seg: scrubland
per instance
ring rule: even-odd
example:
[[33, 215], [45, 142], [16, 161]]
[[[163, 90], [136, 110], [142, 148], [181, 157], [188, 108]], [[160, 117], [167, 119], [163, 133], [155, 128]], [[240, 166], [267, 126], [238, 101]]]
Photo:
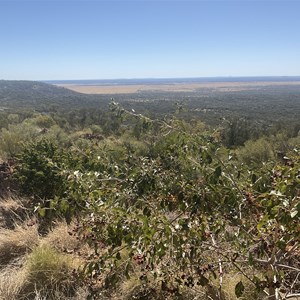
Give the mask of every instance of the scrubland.
[[[215, 300], [248, 299], [298, 299], [300, 292], [299, 235], [300, 201], [300, 142], [297, 97], [286, 96], [294, 106], [287, 108], [295, 113], [272, 121], [269, 114], [264, 121], [250, 106], [248, 119], [243, 117], [241, 107], [226, 111], [216, 124], [207, 124], [195, 111], [195, 104], [174, 103], [174, 108], [167, 114], [157, 113], [157, 101], [144, 103], [144, 111], [128, 106], [111, 101], [105, 111], [86, 108], [66, 112], [66, 107], [41, 111], [26, 109], [5, 109], [0, 115], [0, 199], [0, 299], [211, 299]], [[210, 105], [213, 111], [210, 116], [221, 115], [225, 104], [217, 97]], [[198, 109], [206, 109], [207, 102], [198, 102]], [[248, 92], [248, 98], [257, 97], [256, 93]], [[259, 99], [254, 105], [261, 105], [265, 99]], [[275, 94], [273, 104], [279, 101]], [[145, 110], [154, 105], [152, 112]], [[232, 112], [241, 113], [238, 118]], [[161, 103], [162, 111], [167, 108]]]

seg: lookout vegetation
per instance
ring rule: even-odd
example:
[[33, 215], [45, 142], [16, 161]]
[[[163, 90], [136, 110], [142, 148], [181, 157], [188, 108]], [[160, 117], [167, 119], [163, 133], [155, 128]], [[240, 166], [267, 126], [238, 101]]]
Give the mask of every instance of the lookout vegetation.
[[297, 120], [278, 125], [275, 121], [267, 131], [260, 119], [255, 122], [233, 116], [224, 118], [214, 125], [206, 124], [182, 105], [174, 105], [174, 112], [164, 116], [137, 112], [111, 100], [108, 111], [102, 112], [101, 119], [87, 119], [87, 110], [72, 111], [72, 118], [57, 111], [39, 112], [23, 108], [16, 112], [5, 110], [1, 113], [0, 150], [0, 299], [114, 299], [192, 299], [232, 300], [236, 299], [259, 300], [300, 299], [300, 136], [297, 130]]

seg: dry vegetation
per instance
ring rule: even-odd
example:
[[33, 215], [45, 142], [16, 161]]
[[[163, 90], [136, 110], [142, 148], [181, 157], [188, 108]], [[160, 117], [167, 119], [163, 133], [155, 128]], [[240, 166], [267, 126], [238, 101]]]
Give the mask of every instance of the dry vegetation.
[[[41, 224], [33, 212], [33, 198], [37, 202], [44, 198], [40, 196], [29, 198], [18, 197], [12, 192], [17, 190], [8, 179], [13, 173], [13, 167], [0, 159], [0, 221], [0, 300], [50, 299], [75, 300], [87, 299], [89, 293], [88, 288], [94, 288], [94, 282], [80, 282], [75, 271], [93, 259], [93, 250], [76, 235], [76, 223], [68, 225], [56, 217], [52, 224], [52, 229], [46, 232], [41, 230]], [[155, 299], [207, 300], [236, 300], [235, 287], [241, 281], [245, 288], [244, 295], [238, 299], [257, 300], [266, 298], [257, 292], [253, 283], [246, 281], [241, 271], [233, 272], [226, 269], [223, 276], [222, 295], [217, 296], [217, 287], [219, 283], [217, 279], [212, 278], [209, 285], [203, 286], [197, 283], [192, 286], [180, 285], [180, 297], [166, 292], [162, 286], [163, 280], [156, 280], [150, 273], [148, 282], [141, 280], [145, 270], [145, 264], [138, 265], [123, 249], [120, 255], [120, 260], [115, 270], [100, 274], [95, 287], [98, 295], [95, 299], [130, 300]], [[1, 138], [7, 133], [7, 144], [19, 145], [19, 140], [27, 140], [28, 128], [32, 128], [35, 133], [37, 123], [49, 138], [58, 140], [63, 146], [73, 139], [74, 153], [79, 153], [85, 157], [91, 157], [91, 163], [100, 157], [84, 150], [97, 150], [100, 154], [107, 153], [113, 153], [110, 157], [121, 155], [132, 148], [138, 153], [147, 153], [147, 144], [140, 139], [138, 130], [142, 127], [136, 127], [136, 131], [128, 131], [119, 136], [119, 128], [123, 130], [126, 127], [112, 127], [120, 123], [104, 123], [78, 127], [71, 134], [64, 132], [49, 116], [38, 116], [26, 128], [26, 123], [12, 124], [10, 130], [3, 130]], [[181, 92], [207, 89], [225, 92], [232, 92], [273, 85], [300, 85], [300, 82], [291, 82], [200, 83], [190, 84], [142, 85], [112, 86], [81, 86], [69, 85], [65, 87], [84, 93], [100, 94], [131, 93], [142, 91], [164, 91]], [[286, 142], [285, 135], [281, 140], [277, 135], [274, 141], [266, 137], [254, 140], [247, 140], [242, 147], [237, 147], [234, 152], [247, 166], [258, 165], [262, 162], [276, 159], [275, 145]], [[218, 256], [212, 258], [211, 249], [209, 253], [202, 250], [201, 255], [204, 259], [217, 262]], [[242, 136], [244, 123], [238, 127], [228, 127], [234, 130], [235, 138]], [[129, 279], [124, 274], [124, 266], [128, 261], [132, 262]], [[299, 134], [289, 140], [291, 147], [299, 143]], [[181, 274], [176, 265], [171, 265], [168, 271], [177, 272]], [[104, 128], [112, 132], [116, 131], [117, 135], [112, 134], [105, 138]], [[298, 253], [293, 258], [296, 262], [291, 263], [292, 266], [299, 266]], [[205, 131], [205, 125], [197, 122], [197, 130]], [[162, 144], [156, 151], [164, 151], [168, 146], [166, 139], [166, 145]], [[76, 119], [81, 120], [90, 119], [83, 114], [79, 114]], [[101, 258], [107, 249], [103, 248], [104, 243], [99, 250]], [[114, 274], [117, 278], [116, 282], [109, 281]], [[70, 116], [69, 121], [75, 119], [75, 114]], [[259, 270], [254, 272], [255, 276], [260, 276]], [[20, 128], [19, 137], [16, 133], [16, 128]], [[11, 114], [10, 117], [13, 121], [16, 115]], [[129, 113], [136, 118], [139, 114]], [[106, 120], [111, 121], [111, 115]], [[91, 118], [88, 122], [94, 122]], [[285, 149], [282, 145], [279, 149]], [[29, 178], [35, 177], [30, 174]], [[139, 99], [134, 101], [145, 101]], [[42, 186], [47, 183], [43, 181]]]
[[46, 235], [41, 235], [38, 231], [38, 224], [34, 218], [30, 218], [24, 205], [28, 201], [17, 198], [9, 197], [0, 200], [0, 215], [2, 220], [0, 230], [0, 300], [34, 299], [38, 300], [45, 299], [86, 299], [87, 295], [86, 290], [78, 285], [72, 272], [82, 264], [82, 260], [76, 255], [74, 249], [79, 249], [80, 245], [75, 237], [68, 234], [68, 226], [64, 222], [58, 223], [54, 226], [53, 230]]
[[247, 90], [258, 87], [277, 86], [283, 86], [300, 85], [300, 81], [292, 81], [290, 82], [203, 82], [199, 83], [161, 84], [155, 84], [133, 85], [87, 85], [65, 84], [56, 84], [59, 86], [64, 87], [73, 91], [85, 94], [126, 94], [147, 91], [172, 92], [192, 92], [201, 89], [211, 89], [215, 91], [230, 92], [234, 92], [238, 91]]
[[[51, 231], [44, 235], [39, 234], [38, 222], [30, 217], [22, 203], [22, 199], [11, 197], [0, 200], [0, 210], [2, 218], [5, 219], [0, 228], [0, 300], [18, 300], [33, 299], [37, 300], [48, 299], [67, 299], [80, 300], [87, 299], [88, 293], [87, 289], [77, 281], [73, 274], [74, 270], [84, 266], [84, 261], [90, 251], [87, 245], [81, 245], [74, 235], [71, 235], [73, 225], [68, 225], [64, 222], [57, 222]], [[117, 286], [108, 289], [101, 294], [102, 299], [122, 300], [141, 299], [174, 299], [169, 295], [164, 293], [154, 280], [147, 283], [141, 283], [139, 279], [142, 273], [142, 266], [136, 265], [133, 274], [130, 278], [125, 278], [121, 270], [116, 270], [118, 277]], [[186, 288], [181, 299], [214, 299], [214, 287], [203, 288], [199, 286], [194, 288]], [[238, 275], [224, 277], [224, 287], [228, 286], [228, 291], [241, 279]], [[249, 285], [248, 290], [249, 299], [259, 299], [257, 294], [253, 292]], [[236, 299], [235, 295], [225, 292], [224, 296], [226, 300]], [[25, 198], [24, 203], [29, 202]], [[19, 212], [22, 217], [18, 216]]]

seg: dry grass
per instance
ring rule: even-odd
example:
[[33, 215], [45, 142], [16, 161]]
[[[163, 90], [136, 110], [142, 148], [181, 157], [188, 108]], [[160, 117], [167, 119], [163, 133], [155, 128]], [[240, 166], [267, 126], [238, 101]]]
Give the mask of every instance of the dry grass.
[[28, 207], [29, 200], [20, 198], [13, 196], [0, 199], [0, 300], [43, 299], [72, 299], [77, 300], [86, 299], [87, 293], [85, 289], [78, 286], [72, 274], [73, 269], [77, 269], [83, 262], [71, 254], [65, 253], [72, 253], [74, 249], [79, 247], [79, 243], [75, 237], [68, 234], [68, 228], [67, 224], [63, 222], [59, 222], [55, 225], [53, 230], [43, 237], [39, 235], [37, 222], [33, 219], [29, 219], [29, 212], [26, 207]]
[[26, 262], [21, 267], [13, 267], [9, 265], [4, 269], [1, 270], [0, 277], [0, 300], [22, 300], [33, 299], [37, 300], [48, 299], [63, 299], [82, 300], [87, 298], [87, 293], [86, 289], [78, 287], [71, 273], [73, 269], [77, 267], [76, 261], [70, 256], [60, 253], [52, 248], [48, 245], [43, 245], [35, 248], [26, 258]]
[[14, 300], [33, 299], [37, 300], [48, 299], [65, 299], [82, 300], [87, 298], [87, 290], [79, 286], [72, 274], [73, 270], [77, 268], [84, 262], [73, 254], [66, 254], [61, 251], [78, 247], [78, 242], [75, 237], [69, 235], [67, 225], [63, 222], [57, 224], [53, 230], [45, 237], [40, 237], [37, 230], [37, 225], [29, 227], [26, 225], [20, 226], [18, 225], [12, 230], [1, 228], [0, 233], [0, 300], [5, 300], [10, 299]]
[[[261, 300], [265, 299], [265, 295], [264, 294], [257, 291], [254, 284], [253, 284], [239, 273], [235, 273], [231, 274], [227, 274], [227, 276], [224, 276], [223, 287], [223, 292], [224, 290], [226, 296], [226, 300], [238, 300], [236, 299], [245, 300]], [[242, 281], [244, 285], [245, 289], [243, 295], [239, 298], [236, 297], [235, 292], [235, 288], [236, 284], [240, 281]]]
[[155, 91], [180, 92], [189, 92], [194, 91], [200, 89], [212, 89], [216, 91], [229, 92], [239, 91], [244, 90], [250, 89], [258, 87], [273, 86], [281, 86], [300, 85], [300, 81], [293, 81], [289, 82], [201, 82], [197, 83], [163, 84], [125, 85], [88, 85], [62, 84], [58, 84], [58, 85], [77, 92], [87, 94], [118, 94], [135, 93], [143, 91]]
[[54, 248], [60, 251], [71, 253], [75, 250], [79, 248], [81, 245], [77, 238], [76, 237], [69, 234], [70, 230], [70, 226], [67, 225], [66, 222], [58, 222], [50, 232], [44, 238], [42, 242], [52, 246]]
[[29, 200], [23, 198], [21, 199], [17, 197], [13, 196], [8, 196], [4, 199], [0, 199], [0, 227], [3, 227], [13, 229], [16, 224], [19, 224], [24, 222], [24, 220], [29, 218], [29, 213], [27, 207], [29, 203]]
[[29, 252], [39, 243], [39, 237], [36, 225], [29, 227], [25, 225], [21, 226], [17, 225], [14, 230], [1, 228], [0, 233], [0, 267], [5, 267], [15, 259], [17, 259]]
[[58, 85], [66, 88], [80, 93], [87, 94], [120, 94], [135, 93], [143, 89], [143, 85], [128, 85], [108, 86], [95, 86], [73, 85], [69, 84], [71, 85]]
[[57, 251], [47, 244], [43, 244], [35, 248], [28, 257], [24, 267], [26, 271], [26, 281], [21, 292], [24, 296], [24, 298], [30, 298], [38, 292], [41, 295], [47, 299], [57, 299], [56, 296], [58, 293], [67, 297], [75, 295], [75, 280], [72, 275], [72, 269], [77, 268], [76, 261], [70, 256], [68, 256]]
[[38, 230], [38, 225], [35, 219], [29, 219], [30, 211], [27, 209], [30, 199], [22, 199], [14, 196], [10, 196], [0, 200], [0, 300], [18, 300], [33, 299], [37, 300], [48, 299], [63, 299], [82, 300], [87, 298], [87, 290], [79, 286], [71, 272], [84, 263], [83, 261], [74, 255], [74, 249], [82, 249], [76, 237], [72, 236], [67, 233], [70, 229], [65, 222], [57, 222], [52, 230], [45, 236], [40, 236]]
[[0, 300], [9, 300], [7, 299], [13, 300], [18, 299], [18, 295], [19, 295], [22, 288], [26, 281], [27, 275], [26, 271], [24, 269], [8, 266], [8, 267], [2, 270], [1, 269], [0, 278]]

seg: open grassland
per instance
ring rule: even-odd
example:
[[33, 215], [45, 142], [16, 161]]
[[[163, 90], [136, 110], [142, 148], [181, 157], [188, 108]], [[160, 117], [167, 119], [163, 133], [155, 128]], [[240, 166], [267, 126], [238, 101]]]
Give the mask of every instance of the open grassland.
[[147, 91], [172, 92], [193, 92], [198, 90], [207, 89], [215, 91], [231, 92], [240, 91], [271, 86], [300, 86], [300, 81], [290, 81], [284, 82], [270, 81], [260, 82], [210, 82], [188, 83], [160, 84], [150, 84], [128, 85], [87, 85], [65, 84], [57, 84], [57, 86], [61, 86], [76, 92], [87, 94], [125, 94], [142, 92]]

